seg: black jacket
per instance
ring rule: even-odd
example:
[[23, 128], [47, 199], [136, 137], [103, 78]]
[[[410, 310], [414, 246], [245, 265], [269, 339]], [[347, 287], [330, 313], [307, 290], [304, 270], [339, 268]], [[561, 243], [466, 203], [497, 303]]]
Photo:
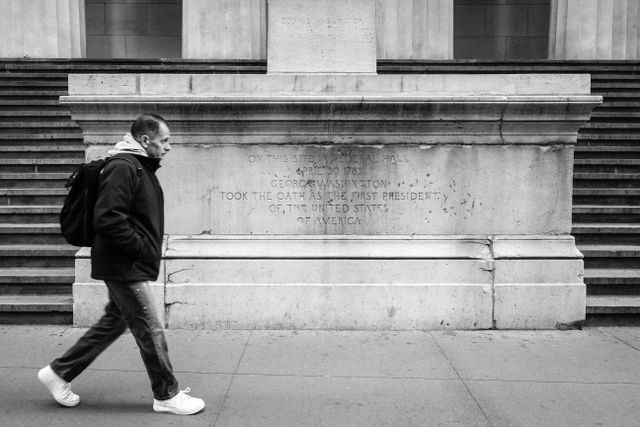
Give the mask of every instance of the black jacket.
[[[158, 278], [164, 229], [164, 203], [162, 190], [155, 173], [160, 166], [158, 159], [129, 154], [118, 154], [104, 166], [99, 181], [99, 192], [94, 212], [93, 226], [96, 233], [91, 252], [92, 270], [91, 278], [114, 281], [154, 281]], [[134, 158], [141, 164], [141, 173], [138, 172]], [[130, 162], [116, 157], [128, 157], [134, 161]]]

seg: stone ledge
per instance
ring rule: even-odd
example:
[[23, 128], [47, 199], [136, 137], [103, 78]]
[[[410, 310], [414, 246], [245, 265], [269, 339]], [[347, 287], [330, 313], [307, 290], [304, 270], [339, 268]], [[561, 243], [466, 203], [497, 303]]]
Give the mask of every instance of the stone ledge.
[[486, 95], [590, 95], [590, 74], [433, 74], [423, 75], [419, 74], [349, 75], [263, 75], [229, 74], [154, 74], [69, 74], [69, 96], [92, 95], [166, 95], [187, 94], [191, 96], [231, 93], [236, 94], [260, 94], [271, 96], [280, 94], [375, 93], [404, 93], [447, 96]]

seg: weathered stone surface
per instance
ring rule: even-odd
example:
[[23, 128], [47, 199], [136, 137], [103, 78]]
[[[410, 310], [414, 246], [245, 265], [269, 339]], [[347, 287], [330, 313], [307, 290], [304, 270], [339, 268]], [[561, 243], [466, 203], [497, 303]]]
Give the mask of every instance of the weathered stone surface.
[[[167, 199], [173, 202], [167, 210], [167, 231], [172, 234], [384, 234], [569, 234], [571, 226], [571, 190], [566, 184], [571, 181], [570, 163], [572, 152], [568, 148], [522, 147], [516, 150], [503, 147], [407, 146], [381, 147], [359, 146], [337, 147], [328, 146], [218, 145], [185, 148], [177, 145], [161, 172]], [[186, 170], [192, 171], [175, 181], [168, 178]], [[184, 206], [190, 206], [189, 215], [185, 215]]]
[[267, 65], [268, 73], [376, 73], [376, 7], [375, 0], [316, 0], [312, 2], [301, 0], [268, 0], [268, 38]]
[[106, 74], [78, 75], [70, 74], [68, 78], [69, 82], [69, 88], [73, 87], [74, 93], [90, 93], [96, 95], [133, 95], [137, 94], [139, 77], [133, 74], [111, 75]]
[[235, 258], [229, 258], [167, 259], [165, 283], [170, 284], [214, 283], [218, 281], [230, 284], [248, 284], [252, 283], [271, 284], [315, 284], [319, 283], [372, 284], [428, 284], [485, 283], [490, 282], [491, 261], [479, 260], [444, 259], [408, 259], [404, 260], [390, 259], [334, 259], [330, 261], [312, 258], [296, 259], [250, 259], [248, 253]]
[[573, 327], [585, 319], [586, 293], [586, 286], [581, 283], [523, 283], [501, 284], [495, 283], [494, 326], [499, 329], [549, 329], [567, 327]]
[[290, 285], [201, 285], [170, 285], [166, 287], [167, 318], [168, 326], [172, 328], [201, 329], [339, 329], [343, 330], [362, 329], [367, 330], [446, 329], [470, 329], [491, 327], [491, 293], [489, 284], [473, 284], [426, 286], [414, 285], [345, 285], [318, 284]]

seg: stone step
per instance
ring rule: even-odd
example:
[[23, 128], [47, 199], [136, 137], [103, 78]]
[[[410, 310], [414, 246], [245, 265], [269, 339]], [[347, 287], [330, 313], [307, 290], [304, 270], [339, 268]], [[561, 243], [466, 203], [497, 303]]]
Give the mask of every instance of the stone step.
[[584, 261], [585, 269], [637, 269], [640, 264], [640, 246], [637, 244], [620, 244], [616, 245], [598, 244], [584, 244], [578, 243], [577, 247], [584, 256]]
[[596, 244], [603, 245], [631, 245], [640, 243], [640, 224], [634, 223], [606, 223], [574, 223], [571, 233], [574, 235], [577, 245], [592, 245]]
[[74, 265], [74, 257], [79, 248], [73, 246], [64, 244], [38, 244], [4, 244], [0, 246], [0, 268], [72, 268]]
[[573, 188], [573, 196], [614, 196], [635, 197], [640, 196], [640, 189], [632, 188]]
[[640, 285], [640, 269], [585, 269], [584, 278], [586, 285]]
[[573, 224], [590, 223], [631, 223], [636, 224], [640, 223], [640, 206], [595, 204], [589, 205], [581, 204], [574, 204], [572, 211]]
[[4, 78], [0, 78], [0, 91], [6, 88], [35, 88], [46, 87], [53, 88], [53, 90], [67, 90], [68, 82], [66, 78], [53, 78], [45, 79], [41, 77], [37, 79], [35, 78], [28, 79], [16, 77], [10, 79]]
[[55, 72], [51, 73], [47, 72], [12, 72], [10, 73], [0, 73], [0, 80], [5, 80], [24, 79], [29, 80], [48, 79], [61, 79], [66, 81], [69, 73], [63, 72]]
[[593, 295], [587, 295], [586, 312], [588, 314], [636, 314], [640, 313], [640, 296], [624, 295], [611, 296]]
[[640, 144], [634, 145], [631, 144], [627, 145], [618, 145], [614, 144], [608, 145], [598, 144], [588, 145], [578, 144], [575, 148], [576, 153], [586, 152], [603, 153], [621, 153], [636, 152], [640, 152]]
[[640, 133], [623, 133], [625, 134], [617, 133], [598, 134], [590, 133], [578, 133], [578, 144], [582, 141], [594, 141], [592, 140], [601, 141], [640, 141]]
[[640, 206], [620, 205], [573, 205], [573, 213], [604, 213], [627, 214], [640, 214]]
[[0, 117], [15, 117], [18, 112], [21, 118], [31, 117], [34, 118], [47, 118], [58, 119], [61, 117], [70, 118], [70, 111], [58, 108], [54, 109], [43, 109], [42, 107], [38, 108], [34, 107], [29, 107], [31, 108], [27, 108], [4, 110], [0, 110]]
[[[631, 244], [625, 245], [584, 245], [578, 244], [577, 246], [580, 251], [585, 257], [598, 258], [640, 258], [640, 249], [640, 245], [636, 244], [636, 245]], [[640, 263], [640, 259], [636, 260]]]
[[627, 214], [640, 214], [640, 206], [620, 205], [573, 205], [573, 213], [604, 213]]
[[623, 100], [618, 100], [606, 99], [598, 108], [602, 109], [605, 108], [637, 108], [638, 105], [637, 102], [631, 102], [627, 100], [621, 101]]
[[640, 74], [603, 74], [592, 74], [592, 84], [598, 82], [609, 80], [626, 80], [631, 81], [636, 80], [640, 80]]
[[633, 88], [623, 90], [615, 91], [608, 90], [604, 89], [596, 89], [592, 88], [591, 94], [602, 96], [606, 101], [623, 100], [623, 101], [634, 100], [640, 98], [640, 90], [633, 90]]
[[31, 295], [35, 294], [44, 295], [71, 295], [72, 291], [72, 285], [75, 279], [75, 272], [74, 268], [27, 269], [7, 268], [0, 268], [0, 295]]
[[68, 191], [64, 188], [56, 189], [49, 188], [45, 189], [32, 189], [26, 188], [6, 189], [0, 188], [0, 205], [8, 206], [9, 205], [58, 205], [62, 203]]
[[26, 159], [4, 159], [0, 159], [0, 173], [6, 173], [11, 172], [18, 173], [48, 173], [53, 172], [66, 173], [67, 176], [77, 168], [82, 163], [78, 159], [66, 158], [44, 158], [38, 159], [34, 158]]
[[22, 206], [0, 206], [0, 222], [6, 223], [11, 222], [26, 224], [39, 223], [59, 223], [59, 216], [62, 206], [60, 205], [55, 205], [43, 206], [37, 205], [33, 206], [26, 205]]
[[[579, 224], [574, 224], [572, 228], [572, 234], [602, 233], [638, 234], [640, 234], [640, 224], [614, 223], [581, 223]], [[2, 230], [1, 225], [0, 226], [0, 230]], [[640, 238], [638, 241], [640, 245]], [[637, 239], [640, 236], [636, 236]]]
[[65, 244], [66, 242], [62, 236], [58, 222], [52, 223], [0, 223], [0, 245], [15, 244]]
[[597, 108], [592, 112], [591, 116], [592, 120], [594, 118], [612, 119], [616, 120], [617, 119], [627, 119], [625, 118], [631, 119], [640, 118], [640, 112], [634, 111], [601, 111]]
[[0, 102], [7, 98], [16, 97], [58, 97], [68, 95], [68, 90], [58, 90], [60, 89], [52, 90], [32, 90], [27, 89], [23, 90], [0, 90]]
[[68, 139], [82, 141], [82, 134], [79, 128], [77, 132], [71, 132], [57, 131], [53, 132], [13, 133], [0, 133], [0, 141], [22, 141], [45, 140], [61, 140]]
[[0, 144], [0, 158], [5, 159], [23, 159], [27, 158], [34, 159], [76, 159], [80, 165], [85, 159], [85, 152], [81, 147], [75, 144], [57, 145], [49, 145], [45, 144], [25, 146], [10, 146]]
[[66, 182], [69, 176], [69, 173], [59, 172], [26, 173], [4, 173], [0, 173], [0, 188], [20, 188], [20, 183], [26, 184], [21, 188], [31, 188], [31, 184], [38, 183], [54, 182], [54, 184], [59, 185], [59, 182]]
[[574, 174], [589, 173], [605, 173], [640, 174], [640, 156], [639, 158], [623, 159], [610, 159], [594, 158], [586, 159], [580, 158], [574, 159]]
[[629, 129], [636, 130], [640, 129], [640, 121], [622, 122], [600, 121], [591, 121], [583, 124], [580, 128], [582, 132], [588, 131], [599, 130], [604, 130], [608, 132], [618, 130], [627, 130]]
[[42, 189], [49, 188], [63, 188], [69, 177], [69, 173], [0, 173], [0, 188], [10, 189], [13, 188], [23, 188], [21, 189], [32, 188]]
[[65, 111], [67, 109], [65, 107], [61, 106], [58, 99], [0, 99], [0, 108], [12, 107], [17, 106], [53, 106], [58, 107], [61, 111]]
[[30, 269], [10, 268], [0, 268], [0, 283], [67, 283], [69, 284], [73, 283], [75, 276], [75, 270], [71, 268]]
[[48, 120], [36, 119], [25, 121], [23, 116], [16, 120], [6, 120], [0, 119], [0, 128], [5, 128], [7, 132], [14, 132], [26, 129], [51, 129], [55, 128], [64, 129], [79, 129], [78, 125], [74, 122], [70, 120], [58, 120], [60, 119]]
[[[3, 159], [7, 159], [5, 153], [15, 152], [26, 153], [43, 152], [47, 153], [60, 152], [70, 152], [74, 154], [80, 152], [84, 155], [84, 147], [81, 143], [76, 145], [62, 145], [58, 146], [46, 145], [6, 145], [4, 144], [0, 145], [0, 155]], [[25, 157], [29, 159], [33, 157]]]
[[69, 295], [27, 295], [23, 296], [19, 295], [0, 295], [0, 312], [72, 312], [73, 308], [73, 298]]
[[[574, 159], [574, 165], [619, 165], [636, 166], [640, 166], [640, 158], [635, 159]], [[2, 164], [1, 161], [0, 159], [0, 164]]]
[[577, 180], [640, 180], [640, 173], [599, 173], [574, 173], [573, 177], [574, 181]]
[[609, 81], [595, 80], [597, 81], [592, 81], [591, 86], [593, 92], [595, 88], [599, 90], [602, 89], [636, 89], [640, 90], [640, 81], [633, 81], [635, 80], [620, 82], [613, 82]]

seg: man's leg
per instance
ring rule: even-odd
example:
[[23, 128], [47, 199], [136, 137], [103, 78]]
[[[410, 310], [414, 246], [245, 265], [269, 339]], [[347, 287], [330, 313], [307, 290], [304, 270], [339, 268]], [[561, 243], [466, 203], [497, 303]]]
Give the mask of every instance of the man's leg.
[[110, 299], [105, 308], [105, 313], [100, 320], [87, 331], [63, 356], [55, 360], [49, 365], [39, 371], [38, 378], [49, 390], [57, 402], [64, 406], [75, 406], [79, 404], [79, 397], [71, 391], [69, 383], [81, 373], [103, 351], [119, 337], [126, 329], [126, 324], [110, 293]]
[[150, 379], [154, 396], [153, 411], [184, 415], [194, 414], [202, 410], [205, 405], [204, 400], [186, 395], [190, 389], [180, 391], [169, 359], [163, 324], [160, 317], [156, 311], [156, 306], [150, 287], [147, 282], [122, 283], [116, 282], [107, 282], [110, 291], [137, 343], [148, 374]]
[[54, 372], [67, 382], [71, 382], [75, 378], [89, 366], [95, 359], [99, 355], [120, 336], [126, 331], [126, 323], [112, 297], [110, 291], [110, 300], [105, 309], [105, 313], [99, 321], [94, 325], [61, 357], [53, 361], [50, 365]]
[[144, 363], [151, 382], [154, 398], [160, 400], [165, 400], [174, 397], [179, 391], [178, 383], [173, 374], [173, 369], [169, 360], [167, 345], [164, 332], [164, 326], [156, 310], [156, 306], [150, 287], [147, 282], [106, 282], [111, 294], [138, 345]]

